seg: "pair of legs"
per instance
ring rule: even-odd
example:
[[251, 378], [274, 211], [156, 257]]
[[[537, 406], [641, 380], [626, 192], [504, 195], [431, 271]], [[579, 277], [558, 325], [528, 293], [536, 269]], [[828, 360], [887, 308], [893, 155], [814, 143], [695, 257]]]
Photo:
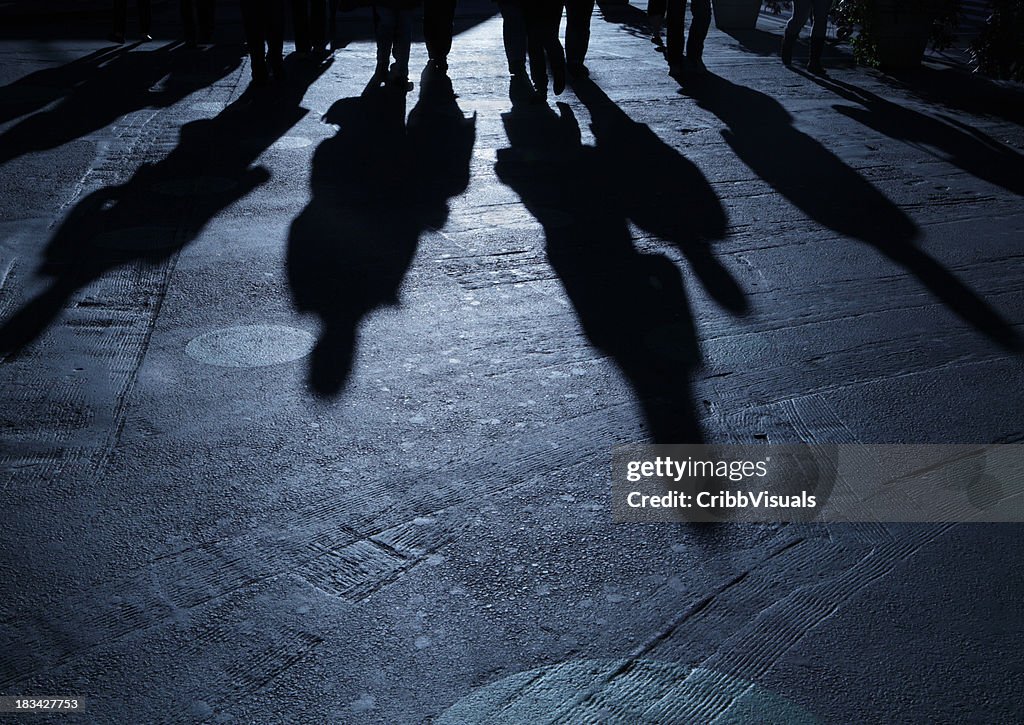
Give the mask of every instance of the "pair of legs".
[[283, 0], [241, 0], [242, 17], [247, 46], [249, 51], [253, 81], [258, 83], [265, 82], [268, 77], [268, 67], [278, 77], [283, 77], [283, 55], [284, 7]]
[[447, 57], [451, 49], [454, 29], [454, 19], [457, 0], [427, 0], [424, 7], [423, 20], [424, 39], [430, 61], [438, 68], [446, 70], [448, 66]]
[[328, 36], [328, 0], [290, 0], [295, 36], [295, 43], [296, 51], [301, 53], [312, 52], [321, 53], [326, 51]]
[[[114, 0], [114, 12], [112, 38], [118, 42], [124, 42], [127, 26], [127, 0]], [[150, 35], [151, 23], [151, 5], [150, 0], [137, 0], [137, 4], [141, 33], [144, 39], [148, 39]]]
[[510, 72], [514, 77], [525, 78], [528, 57], [533, 84], [538, 92], [546, 92], [548, 83], [547, 66], [551, 65], [555, 93], [560, 94], [565, 87], [566, 71], [565, 54], [558, 36], [563, 7], [562, 3], [549, 0], [534, 2], [530, 0], [519, 2], [512, 0], [501, 0], [498, 5], [503, 19], [503, 39]]
[[566, 58], [569, 68], [576, 74], [586, 74], [585, 59], [589, 46], [591, 21], [596, 0], [565, 0], [566, 14], [565, 48]]
[[563, 10], [563, 4], [554, 0], [542, 0], [538, 2], [527, 2], [524, 6], [529, 47], [531, 77], [538, 92], [546, 93], [548, 83], [547, 66], [550, 65], [554, 90], [557, 96], [564, 90], [566, 81], [566, 65], [565, 52], [559, 38], [559, 31]]
[[711, 0], [691, 0], [691, 7], [693, 16], [690, 27], [689, 38], [686, 37], [685, 26], [686, 0], [648, 0], [648, 14], [651, 19], [652, 27], [658, 34], [662, 25], [666, 26], [666, 54], [671, 64], [679, 61], [683, 58], [685, 42], [685, 55], [692, 63], [703, 66], [702, 56], [705, 42], [711, 24]]
[[792, 61], [792, 55], [795, 42], [813, 11], [813, 22], [810, 45], [808, 68], [811, 72], [823, 74], [824, 70], [821, 64], [821, 58], [824, 46], [829, 14], [833, 0], [793, 0], [794, 7], [793, 14], [787, 24], [784, 35], [781, 54], [783, 62], [788, 66]]
[[[398, 4], [376, 4], [373, 11], [377, 53], [375, 78], [382, 80], [387, 78], [389, 82], [404, 85], [408, 83], [410, 51], [414, 10], [405, 8]], [[394, 59], [389, 72], [389, 62]]]
[[213, 32], [215, 0], [181, 0], [180, 9], [186, 42], [193, 46], [201, 42], [206, 43], [211, 41]]

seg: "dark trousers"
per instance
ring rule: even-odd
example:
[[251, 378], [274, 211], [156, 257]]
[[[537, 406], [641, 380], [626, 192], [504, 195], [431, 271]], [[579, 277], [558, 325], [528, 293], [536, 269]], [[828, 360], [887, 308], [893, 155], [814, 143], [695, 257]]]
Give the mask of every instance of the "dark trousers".
[[523, 4], [523, 12], [527, 33], [531, 76], [536, 87], [546, 87], [547, 82], [546, 61], [551, 65], [552, 71], [556, 77], [564, 76], [566, 59], [564, 50], [559, 39], [559, 31], [563, 8], [563, 3], [550, 0], [543, 0], [539, 2], [528, 2]]
[[[127, 0], [114, 0], [114, 11], [113, 32], [122, 36], [125, 35], [127, 26]], [[143, 35], [148, 34], [151, 28], [151, 7], [150, 0], [137, 0], [137, 6], [139, 15], [140, 29]]]
[[666, 55], [671, 59], [682, 58], [685, 40], [685, 54], [692, 58], [701, 59], [704, 45], [711, 24], [711, 0], [691, 0], [692, 18], [688, 42], [685, 33], [685, 22], [686, 0], [648, 0], [648, 15], [665, 16], [666, 36]]
[[326, 48], [328, 36], [328, 19], [327, 0], [290, 0], [295, 38], [296, 52], [322, 51]]
[[215, 0], [181, 0], [180, 7], [186, 41], [193, 44], [199, 41], [205, 42], [210, 40], [213, 35]]
[[453, 26], [457, 0], [426, 0], [423, 13], [424, 38], [429, 58], [439, 60], [445, 59], [451, 50], [453, 34]]
[[510, 73], [515, 74], [525, 71], [528, 49], [526, 22], [523, 9], [520, 3], [506, 0], [499, 0], [498, 4], [502, 19], [503, 41]]
[[284, 8], [282, 0], [240, 0], [246, 41], [251, 60], [253, 78], [265, 78], [267, 74], [267, 61], [273, 67], [278, 68], [282, 65], [283, 46]]
[[785, 32], [788, 37], [796, 38], [806, 23], [813, 10], [814, 20], [812, 30], [812, 38], [825, 38], [829, 14], [833, 0], [793, 0], [793, 14], [787, 24]]
[[566, 14], [565, 52], [568, 63], [574, 65], [583, 65], [589, 47], [591, 20], [596, 0], [565, 0]]

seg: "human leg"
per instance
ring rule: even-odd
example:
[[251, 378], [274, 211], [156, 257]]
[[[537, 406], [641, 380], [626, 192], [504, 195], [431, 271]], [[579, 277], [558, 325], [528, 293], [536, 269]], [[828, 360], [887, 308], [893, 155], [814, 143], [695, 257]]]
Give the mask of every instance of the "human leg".
[[570, 67], [577, 68], [583, 67], [589, 46], [592, 16], [595, 4], [594, 0], [566, 0], [566, 21], [565, 44], [566, 60]]
[[814, 17], [811, 37], [809, 58], [807, 67], [810, 72], [820, 75], [826, 75], [821, 62], [825, 41], [829, 12], [832, 4], [831, 0], [813, 0], [813, 13]]
[[430, 60], [440, 67], [447, 68], [447, 58], [452, 45], [454, 16], [456, 8], [456, 0], [429, 0], [425, 3], [423, 20], [424, 26], [424, 38]]
[[711, 0], [691, 0], [691, 6], [692, 16], [686, 48], [687, 59], [696, 70], [704, 67], [702, 57], [705, 41], [711, 24]]
[[783, 62], [787, 66], [791, 64], [793, 50], [795, 43], [811, 12], [811, 0], [793, 0], [793, 13], [785, 28], [780, 56]]

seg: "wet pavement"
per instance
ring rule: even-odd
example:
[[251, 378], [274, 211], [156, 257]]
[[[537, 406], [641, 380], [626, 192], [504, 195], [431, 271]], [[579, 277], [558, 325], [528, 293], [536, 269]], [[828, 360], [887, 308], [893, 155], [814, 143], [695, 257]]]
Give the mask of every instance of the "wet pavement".
[[102, 41], [105, 20], [72, 18], [43, 39], [34, 19], [0, 33], [0, 489], [4, 505], [0, 525], [0, 694], [84, 696], [88, 722], [1015, 722], [1021, 714], [1024, 569], [1016, 524], [613, 525], [610, 514], [610, 451], [627, 442], [1010, 443], [1024, 438], [1022, 383], [1024, 134], [1019, 90], [977, 79], [933, 56], [919, 72], [893, 77], [854, 67], [841, 50], [832, 52], [827, 80], [784, 68], [776, 58], [781, 21], [763, 15], [755, 32], [709, 34], [706, 77], [677, 84], [647, 36], [640, 2], [595, 12], [589, 79], [544, 104], [513, 103], [494, 3], [461, 2], [449, 80], [426, 72], [423, 44], [413, 46], [413, 92], [361, 96], [374, 66], [367, 12], [339, 15], [339, 48], [324, 65], [289, 58], [287, 82], [251, 94], [235, 16], [222, 14], [219, 45], [196, 50], [172, 43], [175, 8], [162, 4], [154, 43], [116, 47]]

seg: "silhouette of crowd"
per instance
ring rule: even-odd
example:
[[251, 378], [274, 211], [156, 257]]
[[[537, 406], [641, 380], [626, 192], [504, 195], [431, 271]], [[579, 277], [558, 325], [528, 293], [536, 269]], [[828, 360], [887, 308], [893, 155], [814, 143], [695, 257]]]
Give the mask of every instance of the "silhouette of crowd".
[[[286, 18], [290, 14], [296, 52], [301, 56], [322, 59], [333, 43], [338, 11], [367, 6], [372, 8], [377, 54], [369, 86], [410, 91], [409, 60], [415, 15], [422, 12], [423, 34], [431, 67], [447, 73], [458, 0], [241, 0], [244, 32], [251, 61], [252, 83], [261, 85], [284, 76], [283, 53]], [[550, 84], [556, 96], [561, 94], [570, 80], [589, 77], [586, 61], [595, 0], [495, 0], [503, 22], [503, 39], [514, 95], [544, 99]], [[691, 18], [688, 33], [686, 26], [686, 0], [647, 0], [647, 18], [652, 41], [665, 56], [672, 74], [679, 79], [706, 74], [702, 51], [712, 18], [711, 0], [690, 0]], [[807, 69], [814, 74], [825, 75], [821, 61], [828, 15], [833, 0], [796, 0], [779, 49], [783, 64], [790, 66], [797, 38], [810, 17], [814, 18]], [[180, 0], [180, 9], [186, 44], [194, 46], [213, 42], [215, 0]], [[111, 39], [122, 44], [126, 39], [128, 0], [114, 0], [114, 18]], [[152, 40], [150, 0], [136, 0], [141, 41]], [[564, 47], [558, 34], [563, 14], [566, 20]], [[606, 5], [629, 5], [625, 0], [606, 0]]]
[[[707, 294], [732, 315], [747, 314], [746, 292], [711, 252], [711, 244], [727, 236], [728, 220], [722, 203], [697, 166], [619, 108], [591, 79], [586, 63], [595, 0], [494, 0], [502, 25], [512, 109], [501, 117], [510, 146], [499, 151], [494, 172], [544, 228], [546, 255], [592, 345], [614, 359], [637, 395], [652, 438], [659, 442], [700, 440], [700, 411], [687, 383], [702, 358], [681, 272], [667, 255], [634, 246], [634, 228], [677, 247]], [[309, 387], [320, 396], [340, 393], [355, 361], [360, 323], [376, 309], [396, 302], [421, 237], [446, 225], [450, 200], [468, 189], [477, 119], [464, 116], [448, 75], [458, 0], [382, 0], [371, 4], [377, 57], [365, 92], [338, 100], [325, 117], [339, 132], [316, 148], [310, 173], [311, 199], [289, 229], [287, 271], [296, 309], [321, 318], [321, 335], [310, 361]], [[50, 239], [39, 274], [50, 278], [49, 286], [0, 325], [0, 358], [18, 354], [45, 331], [79, 290], [129, 260], [164, 263], [193, 241], [213, 218], [271, 178], [257, 160], [307, 114], [304, 93], [331, 67], [336, 13], [355, 7], [353, 0], [240, 0], [252, 82], [249, 90], [213, 117], [190, 121], [180, 128], [177, 147], [157, 163], [143, 164], [131, 177], [86, 194], [69, 211]], [[799, 130], [783, 105], [770, 96], [707, 72], [702, 54], [711, 19], [710, 0], [690, 0], [691, 22], [686, 29], [685, 0], [649, 0], [647, 12], [607, 0], [638, 18], [689, 97], [724, 124], [723, 137], [734, 155], [777, 193], [819, 226], [863, 242], [908, 271], [944, 305], [1007, 349], [1019, 349], [1020, 339], [1000, 314], [915, 243], [919, 230], [908, 214], [817, 140]], [[237, 71], [242, 61], [238, 47], [220, 43], [202, 54], [174, 42], [147, 54], [106, 47], [64, 68], [73, 88], [51, 108], [18, 104], [11, 112], [39, 111], [0, 133], [0, 164], [35, 150], [53, 149], [142, 107], [168, 108], [200, 87]], [[814, 15], [808, 69], [818, 86], [864, 107], [850, 116], [884, 132], [938, 147], [967, 172], [1020, 192], [1019, 154], [846, 84], [825, 78], [820, 58], [829, 0], [797, 0], [780, 51], [788, 66], [801, 27]], [[215, 42], [214, 0], [181, 0], [185, 46]], [[420, 16], [428, 58], [415, 107], [406, 114], [414, 23]], [[590, 116], [594, 144], [585, 146], [571, 106], [545, 103], [549, 88], [558, 96], [569, 85]], [[113, 39], [125, 41], [128, 3], [115, 1]], [[137, 4], [142, 42], [151, 38], [149, 0]], [[291, 22], [296, 53], [284, 58], [285, 29]], [[278, 92], [260, 90], [274, 81]]]

